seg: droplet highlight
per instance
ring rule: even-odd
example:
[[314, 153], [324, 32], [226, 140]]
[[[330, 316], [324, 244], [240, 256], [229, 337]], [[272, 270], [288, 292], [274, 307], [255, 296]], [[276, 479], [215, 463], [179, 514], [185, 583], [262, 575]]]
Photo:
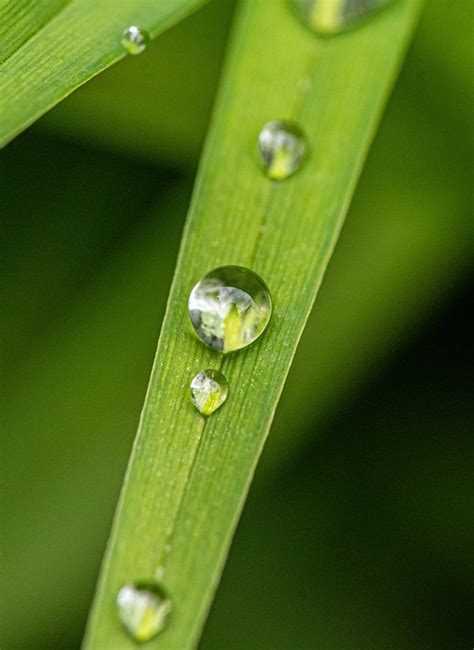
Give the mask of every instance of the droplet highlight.
[[205, 416], [209, 416], [221, 406], [227, 398], [228, 394], [228, 382], [224, 375], [219, 371], [212, 369], [208, 369], [200, 372], [194, 377], [190, 385], [192, 401], [199, 412]]
[[302, 129], [292, 121], [276, 120], [266, 123], [263, 127], [258, 138], [258, 150], [265, 173], [272, 180], [282, 181], [294, 174], [302, 167], [308, 157], [309, 147], [307, 139]]
[[121, 39], [121, 44], [128, 54], [135, 55], [141, 54], [146, 48], [150, 41], [149, 35], [147, 31], [137, 26], [130, 26], [123, 31]]
[[325, 36], [335, 35], [354, 28], [391, 3], [395, 0], [290, 0], [292, 6], [303, 23], [316, 33]]
[[195, 285], [190, 294], [188, 305], [191, 322], [197, 334], [202, 341], [214, 349], [224, 353], [235, 351], [250, 345], [263, 333], [269, 322], [272, 310], [272, 302], [269, 289], [261, 278], [248, 268], [237, 266], [225, 266], [213, 270]]
[[128, 584], [121, 588], [116, 599], [116, 603], [119, 617], [123, 625], [132, 638], [138, 642], [144, 642], [153, 638], [165, 628], [172, 605], [171, 601], [163, 589], [156, 583], [142, 583]]

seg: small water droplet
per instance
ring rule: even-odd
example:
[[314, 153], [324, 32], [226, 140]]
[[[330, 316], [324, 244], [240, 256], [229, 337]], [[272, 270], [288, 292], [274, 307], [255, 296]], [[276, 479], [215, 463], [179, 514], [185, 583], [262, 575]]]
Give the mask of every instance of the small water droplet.
[[271, 295], [266, 285], [258, 275], [249, 269], [238, 266], [225, 266], [213, 270], [195, 285], [191, 292], [188, 304], [191, 321], [197, 334], [206, 344], [223, 353], [234, 351], [250, 345], [262, 334], [269, 322], [272, 310]]
[[121, 39], [121, 44], [128, 54], [135, 55], [141, 54], [146, 48], [150, 41], [149, 33], [137, 26], [130, 26], [123, 31]]
[[133, 584], [128, 584], [121, 588], [116, 599], [116, 603], [120, 620], [133, 639], [138, 642], [144, 642], [151, 639], [165, 628], [171, 608], [171, 601], [162, 588], [154, 583], [140, 582]]
[[331, 35], [340, 33], [355, 27], [381, 9], [391, 4], [394, 0], [290, 0], [297, 14], [305, 25], [320, 35]]
[[193, 379], [190, 386], [192, 401], [200, 413], [207, 416], [211, 414], [221, 406], [227, 398], [228, 392], [228, 383], [226, 378], [221, 372], [212, 369], [208, 369], [198, 373]]
[[309, 150], [307, 139], [301, 128], [297, 124], [287, 121], [277, 120], [266, 123], [263, 127], [258, 138], [258, 149], [266, 175], [273, 180], [281, 181], [296, 173], [303, 165], [307, 157]]

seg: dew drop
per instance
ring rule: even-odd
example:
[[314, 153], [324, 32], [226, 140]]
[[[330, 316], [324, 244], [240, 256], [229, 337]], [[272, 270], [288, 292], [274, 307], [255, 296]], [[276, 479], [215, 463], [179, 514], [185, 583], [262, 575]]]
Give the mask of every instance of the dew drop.
[[121, 44], [128, 54], [135, 55], [141, 54], [146, 48], [150, 41], [149, 33], [137, 26], [130, 26], [123, 31], [121, 39]]
[[394, 0], [290, 0], [297, 14], [305, 25], [320, 35], [331, 35], [340, 33], [355, 27], [381, 9], [391, 4]]
[[224, 353], [235, 351], [253, 343], [263, 332], [268, 324], [272, 310], [271, 295], [264, 281], [254, 272], [244, 267], [236, 266], [224, 266], [210, 272], [194, 286], [190, 295], [188, 305], [191, 321], [196, 332], [200, 339], [213, 348]]
[[208, 369], [200, 372], [194, 377], [190, 385], [192, 401], [200, 413], [207, 416], [212, 414], [216, 410], [224, 403], [227, 398], [228, 392], [228, 383], [226, 378], [221, 372], [212, 369]]
[[263, 127], [258, 138], [258, 150], [266, 175], [273, 180], [281, 181], [296, 173], [303, 165], [309, 153], [308, 141], [303, 131], [297, 124], [288, 121], [277, 120], [266, 123]]
[[138, 642], [144, 642], [153, 638], [165, 628], [171, 608], [171, 601], [162, 588], [154, 583], [141, 582], [126, 585], [120, 589], [116, 601], [119, 617], [124, 627], [134, 640]]

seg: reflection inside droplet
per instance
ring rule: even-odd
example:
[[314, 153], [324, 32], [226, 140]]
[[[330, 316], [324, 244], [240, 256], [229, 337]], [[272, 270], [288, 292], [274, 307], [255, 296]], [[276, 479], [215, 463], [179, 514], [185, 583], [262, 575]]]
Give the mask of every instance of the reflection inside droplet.
[[117, 596], [116, 602], [119, 618], [127, 631], [136, 642], [144, 642], [151, 639], [165, 628], [171, 608], [171, 601], [162, 588], [155, 583], [140, 582], [132, 584], [128, 584], [121, 588]]
[[123, 31], [121, 39], [121, 44], [128, 54], [135, 55], [141, 54], [146, 48], [149, 43], [150, 39], [148, 32], [137, 26], [130, 26]]
[[207, 416], [211, 414], [224, 403], [227, 398], [228, 392], [228, 384], [227, 380], [223, 374], [217, 370], [211, 369], [200, 371], [193, 379], [190, 386], [192, 399], [194, 404], [200, 413]]
[[297, 14], [304, 24], [320, 35], [333, 35], [354, 28], [381, 9], [391, 4], [394, 0], [290, 0]]
[[262, 334], [270, 319], [272, 308], [270, 292], [261, 278], [251, 270], [241, 266], [225, 266], [213, 270], [195, 285], [190, 294], [188, 305], [191, 321], [198, 336], [208, 345], [221, 352], [231, 352], [250, 345]]
[[309, 150], [307, 139], [302, 129], [295, 123], [282, 120], [276, 120], [266, 123], [263, 127], [258, 138], [258, 150], [266, 175], [273, 180], [282, 181], [297, 172], [302, 166], [306, 160]]

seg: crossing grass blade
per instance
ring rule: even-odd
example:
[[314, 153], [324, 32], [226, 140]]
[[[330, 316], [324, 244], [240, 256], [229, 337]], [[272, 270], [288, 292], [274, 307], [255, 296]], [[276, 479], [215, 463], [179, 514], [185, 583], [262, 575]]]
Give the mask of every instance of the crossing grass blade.
[[[300, 337], [343, 222], [361, 167], [422, 4], [414, 0], [401, 0], [361, 28], [332, 39], [319, 39], [298, 22], [284, 2], [243, 2], [236, 23], [213, 122], [204, 153], [189, 214], [140, 425], [115, 520], [84, 645], [85, 649], [134, 647], [115, 616], [114, 600], [121, 586], [134, 580], [160, 579], [173, 598], [174, 608], [169, 626], [149, 647], [183, 650], [196, 644], [219, 577], [236, 523]], [[189, 382], [200, 369], [219, 367], [221, 358], [193, 337], [188, 321], [187, 300], [192, 285], [210, 269], [227, 264], [249, 266], [263, 277], [273, 293], [274, 317], [263, 337], [251, 347], [223, 359], [222, 370], [231, 384], [227, 403], [206, 421], [196, 412], [189, 400]], [[266, 121], [285, 117], [297, 121], [309, 136], [313, 152], [305, 168], [283, 183], [270, 182], [260, 170], [255, 150], [257, 134]]]
[[151, 0], [40, 0], [1, 0], [0, 13], [0, 147], [4, 145], [44, 113], [82, 84], [124, 56], [119, 39], [124, 28], [132, 24], [141, 26], [154, 37], [175, 23], [201, 4], [204, 0], [165, 0], [158, 2]]

